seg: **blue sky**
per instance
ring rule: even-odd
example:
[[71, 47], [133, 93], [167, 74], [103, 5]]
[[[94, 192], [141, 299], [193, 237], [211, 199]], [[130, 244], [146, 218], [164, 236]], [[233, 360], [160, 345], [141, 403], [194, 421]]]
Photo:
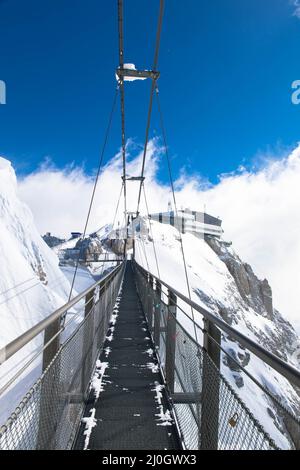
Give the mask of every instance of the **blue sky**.
[[[300, 107], [291, 104], [291, 83], [300, 77], [299, 45], [300, 41], [300, 20], [293, 14], [294, 8], [290, 0], [166, 0], [159, 65], [160, 75], [159, 86], [175, 176], [183, 166], [187, 172], [197, 172], [214, 182], [219, 174], [236, 170], [240, 164], [251, 166], [258, 154], [294, 146], [299, 139]], [[86, 171], [90, 172], [96, 167], [115, 87], [114, 71], [118, 62], [117, 21], [116, 0], [26, 0], [0, 0], [0, 79], [5, 80], [7, 87], [7, 104], [0, 107], [0, 153], [11, 160], [20, 174], [32, 172], [48, 155], [59, 168], [73, 162], [77, 165], [84, 163]], [[125, 61], [134, 63], [140, 68], [151, 68], [158, 8], [158, 0], [125, 0]], [[143, 142], [150, 82], [126, 83], [127, 136], [139, 143]], [[119, 108], [115, 117], [106, 159], [115, 154], [120, 145], [120, 120]], [[154, 111], [150, 136], [160, 134], [157, 115]], [[166, 180], [166, 168], [162, 163], [159, 177]]]

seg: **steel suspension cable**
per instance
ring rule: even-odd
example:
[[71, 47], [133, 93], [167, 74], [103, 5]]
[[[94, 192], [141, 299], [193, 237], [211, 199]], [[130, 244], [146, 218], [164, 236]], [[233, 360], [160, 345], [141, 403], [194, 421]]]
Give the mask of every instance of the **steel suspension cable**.
[[157, 253], [154, 239], [151, 221], [148, 204], [146, 196], [145, 187], [145, 185], [143, 185], [143, 192], [145, 201], [146, 209], [148, 217], [150, 230], [150, 235], [151, 235], [154, 253], [156, 265], [158, 276], [159, 279], [160, 277], [160, 273], [158, 261]]
[[[178, 220], [178, 212], [176, 199], [173, 178], [171, 165], [169, 153], [168, 149], [167, 144], [166, 132], [164, 122], [162, 110], [160, 102], [159, 93], [158, 87], [156, 87], [156, 94], [160, 123], [164, 145], [164, 149], [167, 161], [168, 171], [170, 184], [171, 188], [174, 207], [177, 220]], [[178, 230], [182, 256], [185, 276], [189, 299], [191, 300], [191, 290], [188, 275], [186, 259], [183, 244], [182, 236], [180, 230]], [[195, 325], [195, 321], [193, 308], [191, 307], [192, 318], [194, 323], [195, 338], [198, 344], [197, 331]]]
[[121, 190], [118, 198], [115, 212], [113, 220], [112, 229], [114, 229], [116, 219], [119, 207], [121, 197], [123, 190], [123, 183], [121, 186]]
[[[138, 216], [142, 190], [146, 156], [147, 151], [149, 136], [149, 132], [150, 128], [151, 118], [153, 103], [153, 97], [156, 85], [156, 79], [152, 77], [152, 82], [151, 87], [149, 104], [148, 111], [145, 138], [144, 148], [142, 161], [141, 178], [139, 189], [137, 206], [137, 210], [136, 212]], [[160, 0], [159, 14], [158, 21], [156, 37], [155, 50], [153, 65], [153, 71], [155, 72], [157, 68], [160, 43], [162, 26], [164, 7], [164, 0]]]
[[[35, 287], [40, 286], [42, 286], [42, 281], [39, 281], [34, 284], [16, 293], [15, 293], [10, 297], [0, 302], [0, 306], [8, 302], [13, 299], [17, 298], [24, 293], [29, 291]], [[49, 287], [51, 283], [51, 288], [53, 288], [53, 284], [54, 282], [55, 286], [59, 283], [57, 282], [61, 280], [60, 279], [64, 278], [64, 274], [61, 275], [56, 277], [48, 281], [47, 287], [48, 285]], [[18, 317], [21, 318], [22, 318], [22, 316]], [[15, 316], [15, 318], [19, 318], [17, 317]]]
[[[122, 178], [123, 182], [124, 202], [125, 223], [126, 223], [127, 205], [127, 200], [126, 177], [126, 146], [125, 123], [125, 103], [124, 80], [123, 75], [119, 80], [120, 93], [121, 109], [121, 136], [122, 156], [123, 174]], [[123, 0], [118, 0], [118, 25], [119, 47], [119, 67], [121, 70], [124, 69], [124, 44], [123, 21]], [[125, 241], [124, 250], [124, 257], [126, 252], [126, 243]]]
[[[86, 219], [84, 229], [82, 236], [82, 241], [85, 238], [89, 221], [92, 208], [94, 200], [96, 190], [102, 166], [109, 135], [111, 129], [112, 121], [116, 105], [116, 102], [119, 89], [119, 85], [118, 85], [115, 92], [107, 126], [104, 138], [103, 146], [102, 147], [99, 161], [98, 168], [93, 188], [89, 205]], [[79, 263], [80, 254], [81, 250], [79, 251], [76, 262], [69, 295], [68, 301], [70, 301], [74, 287], [76, 277], [78, 269]]]
[[[115, 222], [117, 215], [120, 201], [123, 190], [123, 183], [121, 186], [121, 190], [118, 197], [115, 211], [112, 226], [112, 231], [114, 230]], [[108, 251], [105, 252], [104, 261], [102, 262], [102, 266], [100, 276], [101, 277], [103, 276], [105, 263], [106, 263], [108, 254]]]
[[26, 279], [26, 280], [19, 283], [9, 288], [4, 291], [0, 292], [0, 296], [5, 294], [12, 290], [16, 289], [21, 286], [29, 282], [30, 281], [37, 279], [35, 278], [37, 277], [33, 277]]
[[143, 252], [145, 258], [148, 271], [150, 272], [150, 269], [147, 255], [144, 242], [143, 236], [141, 235], [140, 237], [142, 249], [141, 251]]

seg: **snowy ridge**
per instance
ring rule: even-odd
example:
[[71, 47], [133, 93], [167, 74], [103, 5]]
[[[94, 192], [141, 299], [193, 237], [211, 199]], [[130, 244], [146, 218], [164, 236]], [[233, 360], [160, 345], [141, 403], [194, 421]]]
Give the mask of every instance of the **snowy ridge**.
[[[18, 196], [16, 175], [9, 161], [0, 157], [0, 255], [1, 259], [0, 278], [0, 302], [1, 306], [0, 321], [0, 346], [2, 347], [23, 333], [46, 316], [66, 302], [70, 288], [70, 284], [58, 266], [58, 259], [42, 239], [35, 226], [31, 212], [25, 204], [19, 200]], [[25, 389], [28, 389], [38, 375], [40, 369], [38, 364], [33, 364], [34, 369], [17, 385], [9, 392], [1, 398], [0, 407], [0, 421], [3, 422], [22, 397]], [[16, 372], [18, 365], [23, 364], [41, 344], [42, 340], [41, 335], [5, 363], [1, 366], [0, 377], [0, 385], [4, 384], [11, 375], [8, 371]]]

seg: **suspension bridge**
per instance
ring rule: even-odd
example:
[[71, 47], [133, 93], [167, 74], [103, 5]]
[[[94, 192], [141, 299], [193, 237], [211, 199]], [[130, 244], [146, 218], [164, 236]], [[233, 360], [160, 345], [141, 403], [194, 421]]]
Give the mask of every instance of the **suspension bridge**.
[[[221, 368], [221, 354], [230, 355], [222, 346], [222, 337], [226, 335], [290, 382], [296, 390], [300, 391], [300, 372], [221, 319], [192, 300], [181, 234], [179, 238], [188, 296], [172, 287], [172, 278], [167, 282], [160, 277], [159, 262], [154, 239], [151, 233], [157, 271], [156, 275], [139, 264], [135, 258], [135, 235], [132, 223], [139, 217], [142, 195], [149, 216], [145, 187], [145, 167], [153, 101], [156, 96], [167, 159], [175, 213], [177, 208], [157, 83], [160, 74], [157, 70], [164, 2], [160, 0], [153, 66], [151, 70], [137, 70], [124, 64], [123, 25], [123, 0], [118, 0], [119, 64], [116, 73], [118, 81], [82, 239], [86, 236], [89, 219], [118, 94], [120, 98], [122, 137], [122, 159], [123, 165], [121, 194], [124, 201], [124, 229], [121, 236], [122, 257], [118, 259], [114, 268], [82, 292], [73, 296], [79, 258], [75, 268], [68, 302], [0, 350], [0, 365], [5, 364], [34, 340], [43, 337], [43, 346], [0, 389], [1, 398], [39, 357], [41, 374], [0, 429], [0, 449], [67, 449], [146, 450], [215, 449], [274, 450], [278, 447], [253, 411], [248, 408], [223, 375]], [[151, 85], [141, 171], [138, 176], [128, 176], [126, 172], [126, 155], [124, 82], [128, 79], [150, 79]], [[279, 417], [286, 416], [293, 431], [294, 448], [300, 448], [300, 423], [297, 416], [241, 364], [236, 364], [275, 405]], [[132, 181], [138, 181], [137, 205], [134, 213], [127, 211], [127, 185]], [[68, 314], [75, 311], [76, 321]]]

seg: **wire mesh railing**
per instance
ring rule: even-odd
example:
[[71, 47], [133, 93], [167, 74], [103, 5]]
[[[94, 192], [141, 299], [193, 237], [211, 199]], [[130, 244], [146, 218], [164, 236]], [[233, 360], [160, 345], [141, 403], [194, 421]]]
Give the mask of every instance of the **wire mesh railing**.
[[0, 429], [0, 449], [11, 450], [45, 450], [68, 449], [72, 447], [85, 405], [90, 381], [100, 350], [104, 343], [111, 315], [121, 285], [124, 269], [123, 265], [117, 268], [89, 291], [86, 295], [84, 318], [65, 342], [61, 345], [41, 376], [31, 388], [7, 421]]
[[[221, 449], [270, 450], [280, 448], [261, 425], [258, 419], [246, 405], [220, 371], [220, 360], [222, 349], [220, 331], [212, 321], [205, 319], [204, 330], [196, 323], [195, 338], [183, 320], [182, 313], [192, 320], [184, 311], [177, 299], [178, 293], [134, 263], [136, 284], [158, 355], [161, 367], [173, 406], [174, 414], [185, 448], [190, 449]], [[110, 318], [123, 276], [123, 266], [118, 267], [101, 281], [83, 293], [76, 301], [84, 309], [82, 321], [64, 342], [45, 356], [49, 339], [45, 333], [44, 358], [44, 372], [22, 400], [5, 424], [0, 429], [0, 449], [71, 449], [86, 402], [90, 381], [99, 352], [104, 342]], [[291, 448], [296, 448], [300, 433], [299, 421], [278, 402], [278, 422], [283, 416], [293, 438]], [[5, 353], [8, 357], [42, 330], [39, 323], [35, 332], [29, 331], [26, 338], [19, 338], [17, 343], [8, 345]], [[58, 315], [68, 311], [68, 305], [54, 313], [45, 323], [51, 332]], [[281, 361], [270, 356], [268, 360], [278, 364], [279, 371], [284, 368]], [[288, 367], [285, 375], [297, 378], [297, 372]], [[52, 340], [60, 334], [58, 329]], [[199, 338], [203, 341], [200, 347]]]
[[[189, 333], [182, 325], [182, 314], [179, 323], [178, 318], [179, 309], [183, 312], [177, 302], [176, 296], [169, 286], [166, 292], [161, 288], [167, 286], [135, 263], [136, 282], [138, 291], [159, 357], [160, 363], [173, 404], [174, 411], [184, 444], [187, 449], [221, 449], [270, 450], [280, 448], [265, 430], [258, 420], [245, 404], [222, 374], [220, 370], [221, 346], [221, 332], [213, 323], [206, 321], [204, 330], [197, 325], [198, 332], [197, 337], [202, 338], [202, 346], [193, 337], [193, 327]], [[293, 435], [300, 435], [300, 423], [282, 405], [278, 410], [278, 415], [285, 413], [290, 421], [290, 427], [294, 426]], [[290, 442], [290, 448], [297, 448], [297, 441]], [[287, 368], [290, 375], [294, 372]]]

